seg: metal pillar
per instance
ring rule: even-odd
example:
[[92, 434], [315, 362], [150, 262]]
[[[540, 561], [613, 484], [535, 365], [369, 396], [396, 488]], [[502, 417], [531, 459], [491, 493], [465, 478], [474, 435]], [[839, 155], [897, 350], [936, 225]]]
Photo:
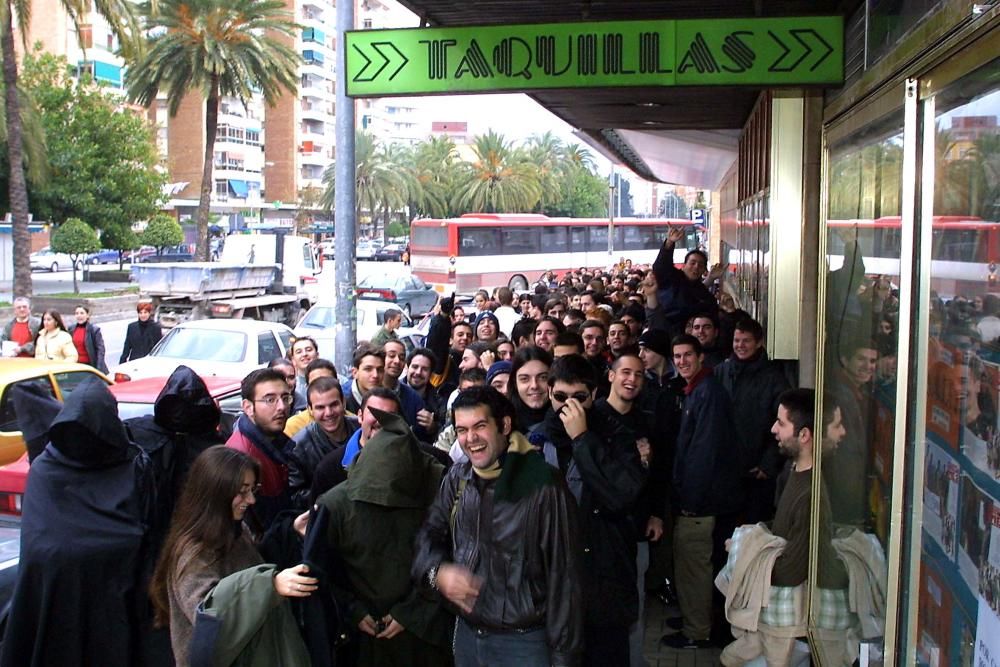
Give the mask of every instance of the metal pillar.
[[356, 260], [355, 110], [353, 100], [346, 95], [346, 80], [345, 33], [354, 27], [354, 0], [340, 0], [336, 5], [337, 33], [336, 66], [336, 96], [335, 255], [336, 324], [334, 362], [340, 374], [349, 372], [353, 351], [356, 345], [356, 312], [355, 308]]

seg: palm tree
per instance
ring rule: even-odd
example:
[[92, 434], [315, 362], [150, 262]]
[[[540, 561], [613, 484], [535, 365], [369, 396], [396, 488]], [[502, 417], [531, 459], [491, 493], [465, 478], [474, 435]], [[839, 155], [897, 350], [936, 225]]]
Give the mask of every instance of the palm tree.
[[548, 208], [559, 197], [559, 185], [560, 177], [566, 170], [564, 142], [551, 131], [546, 131], [543, 135], [535, 134], [528, 138], [525, 148], [527, 160], [537, 167], [541, 194], [538, 204], [538, 212], [546, 213]]
[[[23, 89], [18, 91], [18, 96], [21, 110], [22, 146], [22, 156], [27, 181], [33, 184], [42, 184], [48, 176], [49, 170], [45, 130], [42, 123], [41, 113], [31, 95], [29, 91]], [[7, 127], [5, 106], [0, 106], [0, 156], [8, 153]], [[4, 87], [0, 83], [0, 91]]]
[[[362, 211], [369, 211], [373, 225], [379, 212], [393, 211], [405, 205], [407, 198], [406, 184], [395, 165], [390, 162], [385, 151], [374, 136], [366, 132], [360, 131], [356, 133], [355, 150], [356, 225], [360, 225]], [[323, 175], [323, 181], [327, 187], [320, 202], [326, 210], [331, 210], [335, 204], [336, 162], [327, 167]]]
[[161, 89], [165, 90], [171, 116], [176, 114], [185, 96], [194, 90], [206, 99], [205, 144], [202, 181], [197, 216], [197, 259], [207, 262], [210, 202], [213, 185], [212, 170], [220, 100], [225, 96], [234, 97], [248, 105], [255, 91], [260, 92], [268, 105], [274, 107], [282, 91], [296, 92], [300, 56], [283, 39], [293, 43], [298, 28], [282, 0], [151, 0], [142, 6], [150, 33], [147, 53], [127, 71], [126, 79], [128, 99], [148, 107], [154, 102]]
[[426, 215], [437, 218], [450, 217], [453, 213], [450, 205], [451, 195], [457, 173], [456, 165], [458, 157], [457, 149], [452, 139], [446, 136], [432, 137], [414, 147], [411, 157], [410, 169], [414, 177], [416, 189], [410, 194], [415, 206], [414, 215]]
[[460, 178], [452, 205], [461, 212], [530, 212], [541, 198], [541, 191], [537, 167], [526, 161], [522, 152], [518, 152], [503, 136], [491, 130], [487, 134], [474, 137], [473, 149], [478, 159], [470, 164], [463, 164], [464, 173]]
[[589, 170], [593, 170], [596, 166], [595, 160], [591, 151], [577, 143], [569, 143], [564, 148], [564, 159], [566, 163]]
[[[30, 240], [28, 224], [28, 196], [25, 176], [24, 111], [18, 86], [18, 61], [13, 30], [15, 15], [25, 53], [29, 51], [27, 40], [30, 34], [32, 7], [31, 0], [5, 0], [0, 12], [0, 51], [3, 61], [4, 102], [9, 172], [9, 202], [12, 219], [12, 230], [14, 269], [13, 292], [15, 296], [27, 296], [31, 295]], [[134, 56], [139, 34], [139, 24], [130, 0], [94, 0], [93, 9], [106, 20], [121, 45], [123, 54], [128, 58]], [[75, 23], [89, 12], [92, 3], [79, 0], [60, 0], [62, 7]]]

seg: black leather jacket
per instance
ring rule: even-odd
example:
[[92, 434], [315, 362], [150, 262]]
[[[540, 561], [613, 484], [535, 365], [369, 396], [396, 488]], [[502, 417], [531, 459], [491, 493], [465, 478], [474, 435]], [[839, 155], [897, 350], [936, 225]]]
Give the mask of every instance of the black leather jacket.
[[356, 418], [344, 415], [343, 419], [346, 426], [344, 438], [341, 442], [331, 441], [321, 429], [318, 423], [313, 422], [297, 433], [293, 439], [294, 447], [289, 455], [288, 469], [289, 473], [288, 483], [292, 496], [293, 505], [297, 508], [304, 509], [311, 507], [311, 488], [315, 470], [325, 456], [345, 443], [360, 426]]
[[[450, 469], [418, 535], [412, 574], [424, 586], [428, 586], [428, 571], [444, 562], [451, 562], [465, 567], [482, 579], [483, 584], [471, 613], [462, 615], [472, 627], [501, 632], [546, 627], [552, 666], [577, 665], [582, 651], [583, 604], [577, 542], [578, 530], [575, 503], [563, 481], [540, 488], [517, 502], [493, 502], [495, 482], [479, 479], [467, 461]], [[451, 513], [457, 501], [453, 536]], [[465, 482], [459, 498], [458, 493], [463, 478]]]

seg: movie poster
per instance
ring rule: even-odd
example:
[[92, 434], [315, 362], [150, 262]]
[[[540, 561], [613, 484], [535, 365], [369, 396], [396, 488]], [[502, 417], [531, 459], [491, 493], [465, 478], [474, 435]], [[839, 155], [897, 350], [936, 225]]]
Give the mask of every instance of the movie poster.
[[958, 559], [959, 571], [969, 590], [974, 593], [979, 590], [981, 568], [985, 564], [990, 553], [990, 546], [993, 529], [994, 505], [992, 498], [980, 489], [967, 474], [961, 477], [958, 547]]
[[960, 473], [958, 463], [942, 448], [928, 441], [926, 452], [926, 462], [924, 496], [923, 528], [945, 553], [949, 560], [955, 560], [957, 519], [958, 519]]
[[938, 571], [926, 559], [922, 559], [919, 596], [919, 626], [917, 652], [919, 663], [933, 667], [949, 667], [953, 664], [950, 658], [951, 631], [953, 602], [951, 593]]
[[995, 364], [984, 361], [979, 356], [971, 355], [965, 373], [966, 378], [963, 405], [962, 452], [975, 467], [985, 472], [993, 479], [1000, 479], [1000, 433], [998, 429], [997, 415], [998, 395], [1000, 391], [1000, 368]]
[[935, 441], [956, 452], [959, 450], [961, 422], [959, 415], [964, 379], [964, 366], [961, 353], [955, 348], [946, 344], [935, 342], [930, 348], [930, 369], [928, 378], [927, 429]]

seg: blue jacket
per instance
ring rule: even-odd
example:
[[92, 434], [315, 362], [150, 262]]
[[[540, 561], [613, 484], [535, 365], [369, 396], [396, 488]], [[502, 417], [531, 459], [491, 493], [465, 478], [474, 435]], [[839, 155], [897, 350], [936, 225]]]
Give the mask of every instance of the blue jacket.
[[715, 516], [737, 511], [742, 504], [738, 447], [733, 427], [734, 422], [732, 405], [728, 392], [706, 367], [685, 389], [686, 394], [677, 440], [673, 471], [673, 483], [676, 507], [680, 512], [696, 516]]
[[692, 281], [679, 269], [674, 265], [673, 254], [674, 246], [665, 244], [661, 247], [652, 267], [658, 284], [657, 298], [658, 308], [648, 325], [652, 328], [663, 328], [669, 331], [672, 336], [683, 333], [687, 320], [698, 314], [708, 314], [717, 320], [718, 314], [718, 302], [708, 289], [700, 280]]
[[[433, 440], [423, 427], [417, 423], [416, 416], [419, 411], [425, 408], [424, 401], [416, 391], [403, 382], [398, 382], [396, 392], [399, 398], [401, 407], [401, 414], [418, 439], [423, 442], [429, 442]], [[353, 395], [352, 391], [353, 379], [349, 379], [341, 385], [347, 410], [358, 415], [360, 420], [360, 405]]]

